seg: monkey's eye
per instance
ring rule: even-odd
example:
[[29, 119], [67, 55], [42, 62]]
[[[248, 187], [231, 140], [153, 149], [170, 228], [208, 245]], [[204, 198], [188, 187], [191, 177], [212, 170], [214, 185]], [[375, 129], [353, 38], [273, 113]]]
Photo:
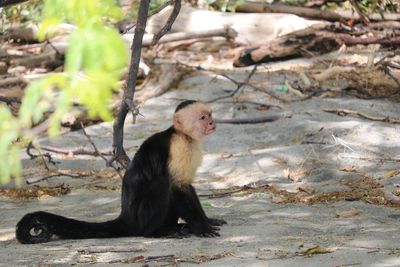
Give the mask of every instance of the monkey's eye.
[[200, 119], [201, 120], [205, 120], [206, 116], [203, 115]]

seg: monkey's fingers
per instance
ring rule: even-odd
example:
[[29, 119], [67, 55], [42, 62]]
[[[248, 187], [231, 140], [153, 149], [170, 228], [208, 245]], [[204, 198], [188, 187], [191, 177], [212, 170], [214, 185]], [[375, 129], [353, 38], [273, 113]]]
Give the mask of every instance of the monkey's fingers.
[[228, 223], [224, 220], [223, 219], [209, 218], [208, 220], [210, 225], [217, 226], [223, 226], [221, 225], [226, 224]]

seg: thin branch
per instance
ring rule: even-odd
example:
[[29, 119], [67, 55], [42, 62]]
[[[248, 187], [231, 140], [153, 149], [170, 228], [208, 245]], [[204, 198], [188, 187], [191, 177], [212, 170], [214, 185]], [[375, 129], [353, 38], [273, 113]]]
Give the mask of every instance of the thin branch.
[[[39, 157], [41, 158], [43, 163], [45, 166], [46, 170], [50, 170], [50, 169], [47, 164], [45, 158], [47, 158], [48, 162], [54, 165], [55, 165], [60, 162], [56, 162], [54, 161], [49, 153], [42, 153], [41, 149], [36, 146], [34, 146], [32, 142], [30, 142], [27, 147], [26, 150], [27, 155], [29, 156], [31, 160], [35, 159]], [[40, 155], [35, 155], [31, 153], [31, 149], [34, 148], [38, 151], [38, 154]]]
[[[89, 135], [88, 135], [82, 122], [81, 123], [81, 127], [84, 134], [93, 147], [95, 151], [95, 153], [99, 156], [107, 163], [108, 161], [108, 159], [104, 156], [102, 154], [98, 149], [97, 147]], [[117, 172], [121, 179], [123, 178], [122, 174], [121, 174], [119, 169], [112, 164], [109, 166], [111, 167]]]
[[237, 88], [231, 93], [229, 95], [218, 97], [208, 101], [205, 102], [209, 103], [216, 102], [216, 101], [232, 97], [245, 85], [249, 85], [248, 84], [251, 78], [255, 73], [257, 69], [258, 65], [256, 64], [245, 80], [246, 81], [240, 82], [237, 81], [225, 74], [218, 74], [218, 75], [226, 78], [232, 82], [237, 85]]
[[27, 179], [26, 184], [28, 185], [35, 184], [40, 182], [45, 181], [51, 178], [56, 177], [62, 176], [66, 176], [74, 178], [79, 178], [89, 176], [89, 173], [88, 175], [80, 174], [72, 174], [63, 172], [59, 170], [57, 170], [57, 173], [51, 174], [43, 177], [39, 179], [32, 181], [28, 181]]
[[[40, 145], [41, 149], [44, 150], [60, 154], [69, 155], [83, 155], [98, 156], [98, 154], [96, 151], [90, 150], [87, 149], [83, 147], [79, 147], [71, 149], [64, 149], [48, 146], [44, 146]], [[101, 155], [108, 156], [112, 155], [112, 151], [110, 150], [106, 151], [100, 152]]]
[[[174, 2], [174, 0], [168, 0], [155, 10], [152, 12], [148, 14], [147, 18], [149, 18], [157, 14], [170, 5], [172, 5]], [[135, 27], [137, 23], [136, 22], [134, 23], [129, 25], [124, 29], [123, 34], [127, 33], [128, 32]]]
[[179, 14], [181, 7], [181, 0], [174, 0], [174, 4], [172, 12], [163, 28], [156, 34], [153, 37], [152, 45], [154, 45], [168, 32], [169, 32], [172, 26], [176, 19]]
[[370, 120], [375, 121], [387, 122], [389, 123], [396, 124], [400, 124], [400, 119], [393, 118], [387, 117], [373, 116], [366, 113], [356, 111], [345, 109], [324, 109], [323, 111], [331, 113], [334, 113], [340, 116], [350, 115], [352, 116], [359, 117]]

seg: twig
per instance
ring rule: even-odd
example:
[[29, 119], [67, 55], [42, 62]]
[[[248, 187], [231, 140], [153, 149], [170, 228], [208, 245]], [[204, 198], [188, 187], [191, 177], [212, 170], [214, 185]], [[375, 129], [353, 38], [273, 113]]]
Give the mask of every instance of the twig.
[[361, 112], [351, 110], [347, 109], [324, 109], [323, 111], [325, 112], [334, 113], [340, 116], [351, 115], [356, 117], [360, 117], [366, 119], [374, 121], [389, 122], [387, 123], [398, 124], [400, 123], [400, 119], [393, 118], [387, 117], [374, 116]]
[[[149, 18], [157, 14], [163, 10], [165, 8], [170, 5], [174, 3], [174, 0], [168, 0], [155, 10], [152, 12], [148, 14], [147, 18]], [[127, 33], [128, 32], [135, 27], [137, 23], [136, 22], [134, 23], [129, 25], [124, 29], [123, 34]]]
[[[44, 146], [40, 145], [41, 149], [44, 150], [60, 154], [69, 155], [83, 155], [98, 156], [98, 153], [95, 151], [89, 150], [83, 147], [79, 147], [68, 150], [49, 146]], [[100, 154], [106, 156], [111, 156], [113, 151], [109, 150], [107, 151], [100, 152]]]
[[237, 85], [237, 88], [231, 93], [229, 95], [218, 97], [208, 101], [205, 102], [209, 103], [216, 102], [216, 101], [232, 97], [245, 85], [249, 85], [248, 84], [251, 78], [255, 73], [257, 69], [258, 65], [256, 64], [251, 71], [245, 80], [246, 81], [240, 82], [237, 81], [225, 74], [218, 74], [218, 75], [226, 78], [232, 82], [233, 83]]
[[[88, 135], [82, 122], [81, 123], [82, 130], [84, 134], [93, 147], [95, 151], [95, 153], [99, 156], [107, 163], [108, 161], [108, 159], [103, 155], [102, 154], [98, 149], [94, 143], [89, 135]], [[121, 174], [119, 169], [112, 164], [109, 166], [111, 167], [117, 172], [121, 179], [123, 178], [122, 174]]]
[[[34, 146], [32, 142], [30, 142], [27, 147], [26, 150], [27, 155], [29, 156], [31, 160], [35, 159], [36, 158], [41, 157], [42, 161], [45, 166], [46, 170], [50, 170], [50, 169], [47, 164], [45, 158], [47, 158], [48, 162], [54, 165], [56, 165], [58, 162], [53, 161], [53, 160], [50, 154], [48, 153], [43, 154], [40, 148], [36, 146]], [[36, 155], [32, 154], [30, 150], [32, 150], [30, 149], [34, 148], [38, 151], [39, 155]]]
[[174, 0], [174, 4], [172, 12], [163, 28], [156, 34], [153, 37], [152, 45], [154, 45], [170, 30], [177, 17], [179, 14], [181, 7], [181, 0]]
[[57, 173], [46, 176], [43, 177], [37, 180], [33, 181], [26, 181], [26, 184], [29, 185], [41, 182], [49, 179], [55, 177], [62, 176], [66, 176], [74, 178], [78, 178], [82, 177], [89, 176], [89, 173], [88, 175], [80, 174], [73, 174], [65, 173], [61, 171], [57, 170]]

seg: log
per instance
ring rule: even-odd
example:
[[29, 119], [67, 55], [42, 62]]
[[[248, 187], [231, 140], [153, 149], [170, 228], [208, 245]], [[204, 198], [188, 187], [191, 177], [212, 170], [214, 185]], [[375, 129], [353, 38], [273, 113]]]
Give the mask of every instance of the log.
[[234, 67], [241, 67], [278, 60], [287, 59], [302, 56], [312, 56], [321, 55], [335, 50], [341, 46], [343, 42], [337, 35], [332, 32], [328, 31], [326, 24], [315, 24], [303, 30], [297, 31], [280, 37], [265, 44], [258, 47], [247, 48], [239, 52], [236, 56], [233, 63]]
[[299, 57], [308, 57], [320, 55], [334, 51], [344, 44], [349, 46], [356, 45], [382, 44], [385, 45], [400, 45], [400, 36], [394, 36], [373, 35], [361, 36], [353, 36], [340, 27], [340, 25], [328, 23], [322, 23], [313, 25], [305, 29], [294, 32], [283, 36], [259, 46], [244, 48], [236, 54], [233, 64], [236, 67], [242, 67], [262, 63]]
[[[349, 10], [334, 11], [330, 10], [321, 10], [304, 7], [300, 7], [284, 5], [280, 4], [270, 4], [263, 2], [257, 2], [247, 1], [235, 7], [237, 12], [256, 13], [284, 13], [293, 14], [302, 17], [321, 20], [320, 19], [331, 21], [345, 21], [349, 20], [356, 21], [360, 21], [361, 19], [359, 15]], [[377, 13], [368, 14], [369, 21], [383, 21], [387, 20], [400, 21], [400, 14], [396, 13], [382, 13], [382, 15]]]

